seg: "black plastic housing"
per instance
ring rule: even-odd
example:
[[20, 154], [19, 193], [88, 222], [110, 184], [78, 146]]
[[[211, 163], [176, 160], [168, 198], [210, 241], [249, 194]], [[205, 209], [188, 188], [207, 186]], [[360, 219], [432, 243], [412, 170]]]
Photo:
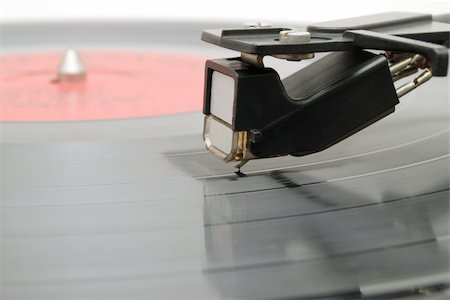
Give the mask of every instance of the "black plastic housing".
[[309, 25], [305, 30], [311, 34], [311, 40], [303, 42], [286, 42], [279, 40], [280, 32], [291, 28], [282, 27], [274, 28], [257, 28], [205, 30], [202, 34], [202, 40], [227, 48], [244, 53], [248, 53], [261, 55], [314, 53], [321, 52], [348, 51], [362, 49], [372, 49], [420, 54], [426, 57], [430, 62], [433, 76], [446, 76], [448, 67], [448, 46], [450, 35], [450, 24], [437, 20], [433, 20], [432, 15], [419, 13], [405, 12], [392, 12], [361, 17], [332, 21]]
[[250, 132], [249, 150], [257, 157], [270, 157], [284, 155], [300, 156], [320, 151], [336, 143], [394, 111], [395, 105], [399, 103], [389, 70], [388, 63], [385, 57], [362, 51], [350, 51], [333, 53], [301, 70], [281, 81], [275, 70], [268, 68], [258, 68], [243, 62], [239, 58], [231, 59], [209, 60], [206, 65], [206, 80], [204, 113], [208, 116], [212, 71], [218, 71], [235, 79], [235, 94], [234, 117], [232, 127], [234, 131], [246, 131]]

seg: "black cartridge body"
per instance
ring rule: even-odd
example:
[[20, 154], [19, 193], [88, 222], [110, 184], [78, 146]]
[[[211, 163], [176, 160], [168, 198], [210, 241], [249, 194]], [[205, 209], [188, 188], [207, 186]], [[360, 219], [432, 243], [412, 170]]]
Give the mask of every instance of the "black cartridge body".
[[399, 103], [390, 72], [387, 59], [383, 56], [364, 51], [345, 51], [333, 53], [302, 69], [281, 81], [275, 70], [268, 68], [258, 68], [236, 59], [227, 59], [208, 61], [206, 65], [206, 81], [204, 114], [210, 114], [209, 105], [211, 74], [216, 71], [232, 77], [235, 82], [233, 122], [231, 126], [234, 131], [247, 131], [249, 135], [247, 147], [254, 156], [262, 158], [285, 155], [301, 156], [320, 151], [336, 143], [394, 111], [395, 105]]

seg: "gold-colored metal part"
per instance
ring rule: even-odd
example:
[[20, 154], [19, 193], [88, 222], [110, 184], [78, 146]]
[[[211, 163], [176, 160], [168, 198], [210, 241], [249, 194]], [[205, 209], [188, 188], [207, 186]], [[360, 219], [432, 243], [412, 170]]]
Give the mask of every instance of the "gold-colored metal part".
[[243, 166], [244, 163], [242, 162], [257, 158], [250, 151], [248, 147], [248, 131], [237, 131], [233, 132], [231, 147], [230, 153], [225, 153], [216, 147], [211, 140], [210, 134], [209, 130], [211, 121], [218, 122], [232, 130], [230, 125], [215, 117], [211, 115], [205, 117], [204, 126], [204, 141], [207, 148], [212, 154], [226, 162], [241, 162]]
[[311, 59], [315, 57], [315, 54], [313, 53], [304, 53], [302, 54], [274, 54], [270, 55], [272, 56], [279, 59], [283, 59], [289, 61], [299, 61], [307, 59]]
[[412, 75], [419, 72], [417, 68], [408, 68], [392, 76], [392, 80], [395, 82], [401, 79]]
[[235, 164], [235, 168], [237, 168], [239, 173], [241, 173], [240, 169], [251, 160], [243, 160], [240, 162], [236, 165]]
[[417, 65], [421, 60], [426, 59], [421, 55], [416, 54], [401, 60], [401, 61], [393, 63], [389, 68], [390, 70], [391, 76], [394, 76], [404, 71], [408, 68], [417, 68]]
[[[248, 137], [248, 132], [246, 131], [237, 132], [238, 134], [237, 152], [238, 154], [235, 158], [235, 160], [243, 162], [245, 161], [246, 162], [251, 159], [253, 159], [257, 158], [257, 157], [253, 155], [250, 151], [248, 147], [249, 142]], [[246, 164], [244, 163], [241, 165]]]
[[241, 58], [243, 61], [258, 67], [263, 68], [264, 68], [264, 64], [263, 61], [264, 55], [255, 54], [245, 53], [241, 53]]
[[[396, 61], [394, 57], [394, 63], [390, 65], [389, 69], [394, 82], [402, 78], [404, 78], [417, 72], [419, 68], [424, 68], [424, 66], [428, 66], [429, 64], [427, 60], [424, 56], [417, 54], [411, 54], [405, 58], [402, 56], [400, 60]], [[425, 70], [417, 77], [413, 80], [401, 86], [396, 89], [397, 95], [399, 98], [405, 95], [418, 87], [432, 78], [432, 73], [430, 68], [425, 68]]]
[[431, 70], [427, 69], [423, 72], [417, 77], [412, 81], [405, 84], [399, 87], [396, 91], [399, 98], [406, 94], [415, 89], [432, 78], [432, 74]]

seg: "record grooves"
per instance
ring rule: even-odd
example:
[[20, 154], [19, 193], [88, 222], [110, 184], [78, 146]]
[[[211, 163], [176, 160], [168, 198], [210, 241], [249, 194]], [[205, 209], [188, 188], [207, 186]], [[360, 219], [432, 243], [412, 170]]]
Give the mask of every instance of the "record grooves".
[[[127, 24], [106, 26], [64, 23], [55, 26], [5, 25], [3, 64], [13, 57], [48, 58], [31, 62], [35, 72], [22, 60], [14, 62], [14, 68], [4, 68], [0, 82], [8, 91], [0, 96], [0, 136], [1, 280], [0, 299], [67, 299], [71, 298], [122, 299], [366, 299], [447, 297], [449, 293], [449, 130], [450, 126], [448, 78], [438, 78], [403, 98], [395, 113], [325, 151], [304, 157], [285, 157], [252, 161], [242, 168], [245, 177], [235, 176], [233, 165], [226, 165], [205, 151], [202, 144], [202, 98], [204, 58], [219, 57], [220, 50], [205, 47], [199, 40], [199, 29], [218, 25], [183, 24], [180, 35], [163, 34], [167, 24]], [[25, 93], [31, 98], [41, 89], [39, 76], [57, 104], [61, 88], [50, 83], [48, 77], [56, 76], [57, 61], [67, 46], [67, 28], [72, 28], [76, 40], [71, 46], [78, 50], [97, 79], [110, 77], [100, 89], [111, 102], [91, 110], [77, 95], [57, 107], [12, 107], [11, 103], [30, 103], [10, 96]], [[61, 87], [66, 96], [80, 87], [78, 82]], [[127, 106], [126, 95], [142, 97], [142, 103]], [[18, 77], [37, 85], [19, 84]], [[105, 66], [119, 66], [114, 74]], [[161, 97], [151, 98], [152, 91], [157, 91]], [[119, 77], [130, 84], [121, 87]], [[166, 65], [171, 67], [163, 72], [158, 68]], [[137, 89], [148, 80], [149, 84], [141, 90]], [[172, 71], [180, 68], [177, 79]], [[289, 68], [281, 63], [276, 68]]]
[[[205, 227], [218, 226], [226, 224], [230, 225], [232, 224], [236, 224], [254, 222], [261, 222], [281, 219], [290, 218], [295, 218], [308, 216], [312, 216], [320, 214], [324, 214], [342, 211], [362, 208], [379, 205], [385, 205], [390, 203], [424, 197], [432, 197], [436, 195], [442, 199], [449, 198], [450, 194], [448, 193], [449, 189], [434, 191], [429, 193], [416, 195], [408, 197], [395, 199], [391, 199], [378, 203], [363, 204], [361, 205], [347, 207], [333, 208], [331, 209], [312, 212], [297, 214], [279, 216], [271, 218], [258, 219], [254, 219], [242, 221], [238, 221], [223, 223], [205, 223], [204, 225]], [[205, 196], [206, 199], [210, 196]]]

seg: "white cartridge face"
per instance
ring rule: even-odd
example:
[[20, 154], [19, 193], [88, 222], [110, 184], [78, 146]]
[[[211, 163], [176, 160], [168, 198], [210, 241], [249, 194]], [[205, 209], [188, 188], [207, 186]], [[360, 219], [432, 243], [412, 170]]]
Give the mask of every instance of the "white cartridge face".
[[235, 83], [233, 78], [216, 71], [212, 73], [211, 87], [210, 108], [210, 113], [224, 121], [229, 124], [232, 124], [233, 118], [234, 99], [235, 87]]
[[223, 152], [224, 157], [225, 156], [231, 153], [233, 149], [233, 136], [234, 134], [231, 128], [230, 128], [218, 121], [213, 118], [210, 118], [209, 123], [207, 130], [208, 137], [207, 146], [209, 147], [213, 147]]

